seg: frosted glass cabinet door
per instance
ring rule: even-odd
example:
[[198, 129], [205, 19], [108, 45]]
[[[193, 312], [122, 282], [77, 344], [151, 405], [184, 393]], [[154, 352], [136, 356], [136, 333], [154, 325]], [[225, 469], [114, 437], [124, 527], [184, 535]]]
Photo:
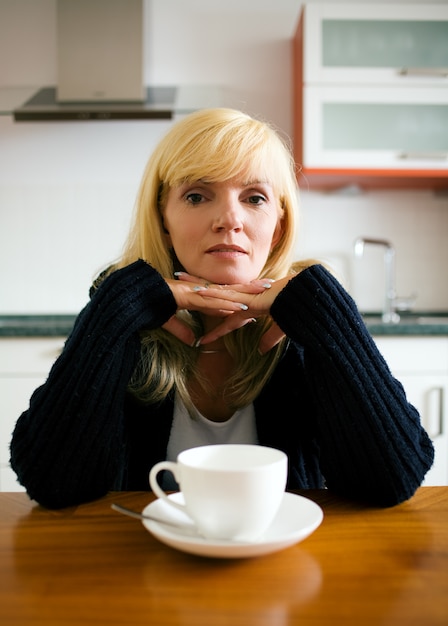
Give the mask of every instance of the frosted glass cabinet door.
[[448, 89], [402, 89], [390, 87], [380, 90], [372, 87], [360, 89], [337, 87], [304, 87], [304, 118], [307, 122], [303, 129], [304, 161], [308, 168], [321, 167], [400, 169], [446, 169], [448, 164]]
[[305, 83], [374, 83], [416, 86], [420, 84], [429, 86], [448, 84], [448, 6], [425, 4], [418, 5], [352, 4], [317, 4], [305, 6]]

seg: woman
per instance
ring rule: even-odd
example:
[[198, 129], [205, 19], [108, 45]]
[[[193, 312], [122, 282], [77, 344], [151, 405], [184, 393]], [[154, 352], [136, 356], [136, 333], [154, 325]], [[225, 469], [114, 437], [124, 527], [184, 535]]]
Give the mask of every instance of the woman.
[[416, 411], [407, 401], [402, 386], [394, 379], [364, 325], [352, 299], [327, 269], [313, 262], [292, 264], [297, 208], [296, 180], [291, 153], [270, 126], [232, 109], [214, 109], [196, 112], [174, 125], [149, 159], [137, 198], [135, 218], [121, 259], [95, 282], [91, 294], [45, 384], [34, 392], [28, 410], [18, 419], [11, 445], [11, 464], [30, 496], [45, 506], [58, 508], [100, 497], [110, 490], [148, 490], [148, 471], [158, 460], [175, 459], [180, 450], [202, 444], [225, 442], [254, 443], [283, 449], [289, 460], [288, 489], [328, 487], [345, 496], [381, 506], [391, 506], [413, 495], [433, 461], [433, 448]]

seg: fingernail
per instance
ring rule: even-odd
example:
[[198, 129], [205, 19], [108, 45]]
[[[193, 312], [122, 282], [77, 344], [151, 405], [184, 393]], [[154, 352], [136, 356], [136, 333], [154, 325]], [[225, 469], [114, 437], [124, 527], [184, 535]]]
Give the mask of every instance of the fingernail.
[[248, 306], [244, 304], [240, 303], [238, 303], [238, 306], [243, 310], [248, 310]]
[[261, 285], [265, 288], [271, 288], [272, 284], [270, 283], [264, 283]]
[[197, 285], [192, 288], [192, 291], [197, 292], [201, 291], [206, 290], [206, 287], [198, 285]]
[[250, 318], [249, 317], [248, 322], [251, 322], [252, 323], [257, 321], [256, 318]]
[[174, 276], [180, 276], [185, 272], [177, 271], [175, 273], [174, 271]]
[[192, 347], [197, 348], [201, 345], [201, 343], [202, 337], [198, 339], [193, 342]]

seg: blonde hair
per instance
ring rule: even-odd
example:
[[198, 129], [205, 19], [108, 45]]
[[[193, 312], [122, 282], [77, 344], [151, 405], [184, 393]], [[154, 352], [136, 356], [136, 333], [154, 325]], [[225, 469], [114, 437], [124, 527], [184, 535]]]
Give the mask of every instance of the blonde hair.
[[[185, 182], [206, 179], [211, 182], [225, 181], [237, 175], [266, 180], [271, 184], [278, 200], [283, 229], [280, 239], [271, 252], [260, 277], [278, 279], [293, 271], [292, 256], [296, 235], [298, 208], [298, 193], [294, 162], [288, 145], [270, 125], [237, 110], [222, 108], [199, 110], [175, 123], [150, 156], [143, 175], [136, 202], [133, 223], [120, 260], [115, 267], [123, 267], [139, 259], [145, 260], [165, 278], [173, 278], [174, 266], [173, 256], [167, 245], [162, 218], [162, 212], [169, 190]], [[162, 328], [142, 333], [142, 356], [129, 387], [143, 401], [159, 402], [176, 389], [191, 411], [192, 407], [187, 388], [187, 382], [191, 376], [200, 377], [195, 366], [198, 351], [187, 346]], [[282, 343], [262, 358], [257, 349], [260, 338], [273, 322], [267, 317], [227, 335], [224, 339], [227, 348], [234, 358], [236, 366], [234, 373], [227, 383], [226, 396], [230, 407], [237, 409], [253, 401], [271, 374], [282, 350]], [[181, 311], [178, 314], [201, 336], [201, 324], [199, 315]]]

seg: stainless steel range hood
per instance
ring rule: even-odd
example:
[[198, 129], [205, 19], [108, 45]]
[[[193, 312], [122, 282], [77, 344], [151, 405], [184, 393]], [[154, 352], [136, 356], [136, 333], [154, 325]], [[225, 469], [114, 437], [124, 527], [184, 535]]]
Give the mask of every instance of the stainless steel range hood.
[[24, 121], [159, 119], [170, 119], [175, 114], [217, 104], [216, 88], [163, 86], [145, 87], [143, 83], [143, 44], [144, 0], [57, 0], [57, 57], [58, 77], [56, 86], [43, 87], [24, 103], [13, 111], [14, 119], [19, 122]]
[[148, 87], [145, 91], [146, 98], [141, 102], [121, 101], [82, 102], [78, 101], [68, 102], [60, 102], [57, 98], [57, 89], [53, 87], [46, 87], [41, 89], [22, 105], [16, 108], [13, 113], [15, 121], [21, 122], [26, 121], [73, 121], [104, 120], [160, 119], [171, 119], [176, 111], [180, 109], [179, 104], [179, 89], [175, 87]]
[[157, 86], [145, 88], [146, 99], [142, 102], [67, 102], [61, 103], [56, 100], [56, 87], [46, 87], [40, 89], [22, 105], [15, 107], [12, 112], [16, 122], [90, 121], [124, 120], [166, 120], [206, 107], [217, 107], [223, 105], [223, 91], [220, 86], [212, 85], [183, 85], [181, 86]]

